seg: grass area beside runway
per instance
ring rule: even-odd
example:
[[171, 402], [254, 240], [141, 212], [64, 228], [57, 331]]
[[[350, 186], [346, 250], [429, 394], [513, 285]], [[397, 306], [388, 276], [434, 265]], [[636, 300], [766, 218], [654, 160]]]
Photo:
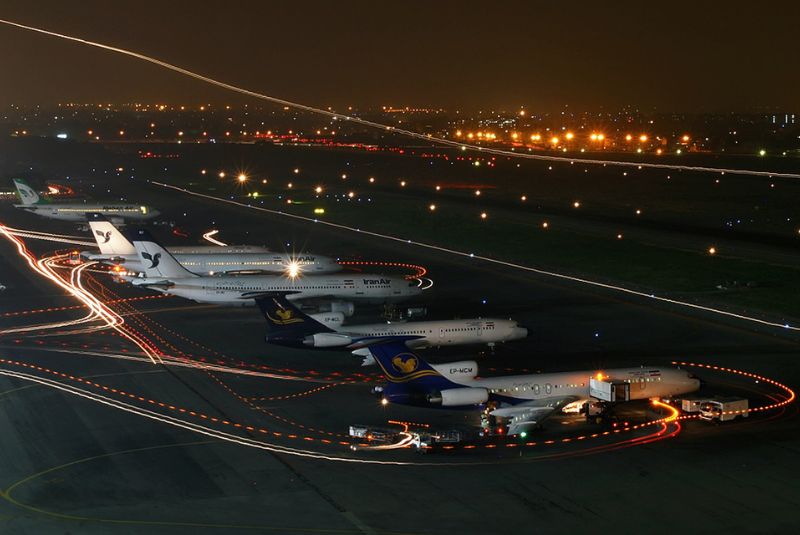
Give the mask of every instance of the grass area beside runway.
[[[258, 200], [258, 205], [341, 224], [535, 267], [611, 283], [619, 283], [638, 290], [709, 305], [721, 305], [738, 313], [779, 315], [783, 318], [800, 318], [800, 269], [760, 261], [726, 257], [723, 250], [712, 256], [705, 248], [694, 251], [662, 247], [614, 235], [605, 237], [561, 228], [550, 222], [544, 227], [545, 218], [539, 214], [522, 215], [494, 208], [482, 220], [479, 209], [456, 202], [437, 202], [435, 211], [420, 200], [398, 195], [372, 195], [372, 201], [347, 200], [342, 196], [328, 198], [293, 192], [291, 205], [286, 202], [287, 196], [270, 195]], [[316, 208], [324, 208], [325, 214], [314, 214]]]

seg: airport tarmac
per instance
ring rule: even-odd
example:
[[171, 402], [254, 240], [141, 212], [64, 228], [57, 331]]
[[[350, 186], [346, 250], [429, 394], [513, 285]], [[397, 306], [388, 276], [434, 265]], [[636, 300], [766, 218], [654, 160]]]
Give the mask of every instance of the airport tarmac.
[[[422, 455], [410, 452], [352, 452], [342, 444], [349, 423], [379, 424], [391, 418], [430, 422], [438, 426], [475, 424], [475, 418], [466, 414], [380, 406], [368, 391], [376, 370], [361, 367], [349, 354], [282, 349], [263, 344], [263, 323], [256, 309], [220, 309], [164, 298], [128, 302], [129, 321], [159, 344], [189, 357], [283, 377], [259, 377], [117, 359], [130, 344], [105, 332], [32, 339], [9, 335], [0, 339], [1, 358], [48, 370], [14, 365], [16, 370], [106, 395], [103, 385], [144, 399], [126, 398], [139, 409], [159, 402], [206, 416], [234, 423], [250, 422], [255, 430], [231, 429], [236, 436], [258, 438], [264, 428], [276, 445], [314, 451], [309, 457], [270, 451], [208, 435], [17, 378], [0, 377], [0, 498], [0, 530], [12, 533], [178, 533], [200, 531], [298, 533], [582, 532], [599, 530], [670, 532], [683, 528], [698, 532], [773, 532], [798, 528], [793, 512], [800, 504], [800, 492], [794, 480], [800, 436], [796, 406], [719, 427], [692, 422], [675, 438], [593, 454], [556, 446], [565, 456], [553, 460], [533, 449], [502, 453]], [[638, 364], [663, 365], [677, 359], [723, 365], [763, 374], [790, 385], [800, 384], [796, 340], [785, 333], [648, 302], [415, 247], [192, 198], [148, 186], [138, 193], [195, 237], [215, 225], [224, 241], [304, 249], [336, 257], [424, 264], [435, 284], [421, 299], [435, 317], [500, 314], [513, 317], [532, 331], [528, 340], [481, 353], [480, 366], [491, 371], [586, 369]], [[8, 289], [0, 298], [0, 312], [66, 306], [76, 302], [29, 272], [8, 242], [2, 240], [0, 274]], [[18, 212], [6, 205], [0, 207], [0, 222], [22, 228], [64, 233], [66, 226]], [[146, 291], [108, 283], [121, 298], [148, 296]], [[45, 322], [78, 317], [79, 310], [48, 312]], [[387, 465], [324, 459], [337, 454], [348, 459], [408, 463]], [[59, 246], [27, 240], [39, 255]], [[168, 245], [180, 239], [154, 227]], [[2, 325], [22, 325], [22, 318], [7, 316]], [[94, 385], [66, 379], [52, 372], [64, 372]], [[476, 353], [470, 348], [453, 353], [462, 356]]]

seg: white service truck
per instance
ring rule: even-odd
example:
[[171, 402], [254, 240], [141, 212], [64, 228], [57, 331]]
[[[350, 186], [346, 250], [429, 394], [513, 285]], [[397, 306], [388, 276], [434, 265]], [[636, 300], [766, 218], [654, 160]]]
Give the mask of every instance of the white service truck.
[[749, 404], [747, 398], [720, 398], [709, 400], [701, 404], [699, 412], [699, 418], [708, 421], [714, 421], [721, 422], [733, 420], [740, 417], [745, 418], [749, 417]]

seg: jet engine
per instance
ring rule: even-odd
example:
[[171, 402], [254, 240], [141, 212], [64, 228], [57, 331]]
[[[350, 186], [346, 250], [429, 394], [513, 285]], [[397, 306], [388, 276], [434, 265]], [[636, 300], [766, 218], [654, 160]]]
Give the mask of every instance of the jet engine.
[[429, 394], [427, 400], [430, 404], [445, 407], [479, 405], [489, 400], [489, 391], [485, 388], [477, 388], [465, 387], [463, 388], [445, 389], [436, 394]]
[[321, 302], [318, 307], [319, 312], [339, 312], [348, 318], [354, 314], [354, 305], [352, 302], [337, 300], [333, 300], [331, 301]]
[[335, 333], [318, 333], [304, 337], [303, 344], [312, 347], [343, 347], [352, 343], [352, 338], [347, 335]]

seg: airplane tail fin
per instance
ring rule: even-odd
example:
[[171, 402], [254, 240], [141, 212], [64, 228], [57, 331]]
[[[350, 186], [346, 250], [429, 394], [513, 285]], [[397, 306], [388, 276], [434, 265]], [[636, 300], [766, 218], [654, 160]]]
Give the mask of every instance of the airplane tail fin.
[[46, 201], [32, 188], [22, 179], [12, 179], [22, 204], [26, 206], [40, 204], [45, 204]]
[[133, 244], [101, 213], [86, 213], [89, 226], [100, 250], [101, 254], [106, 255], [131, 255], [136, 254], [136, 250]]
[[169, 279], [174, 278], [185, 278], [198, 276], [185, 268], [144, 229], [138, 229], [134, 231], [131, 239], [142, 264], [146, 277], [151, 278], [156, 278], [161, 277]]
[[409, 349], [406, 344], [407, 340], [417, 338], [399, 336], [380, 339], [370, 340], [366, 346], [379, 365], [386, 379], [391, 383], [412, 387], [418, 387], [428, 390], [453, 388], [459, 386], [447, 379], [423, 359]]
[[298, 338], [319, 333], [336, 332], [303, 312], [286, 297], [292, 292], [269, 292], [254, 298], [266, 320], [268, 338], [273, 339], [285, 337]]

